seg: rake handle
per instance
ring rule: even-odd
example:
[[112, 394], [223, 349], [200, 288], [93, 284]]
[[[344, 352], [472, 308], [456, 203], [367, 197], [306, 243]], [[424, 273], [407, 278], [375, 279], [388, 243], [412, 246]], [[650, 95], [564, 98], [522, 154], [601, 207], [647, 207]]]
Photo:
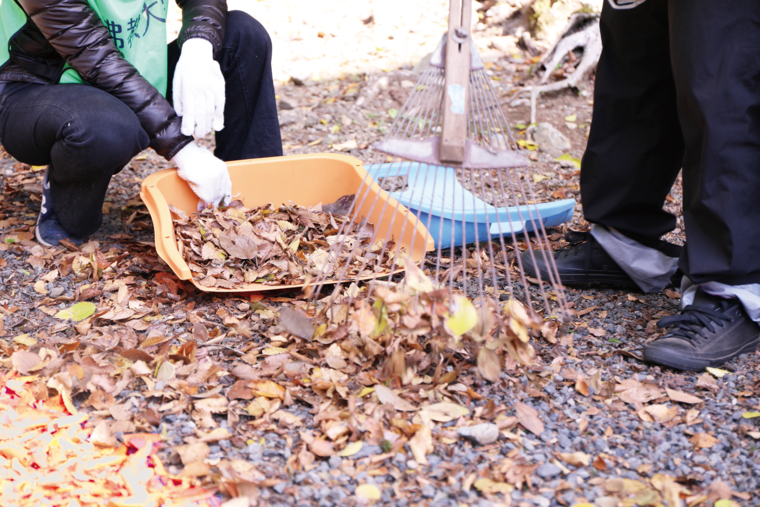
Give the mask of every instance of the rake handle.
[[470, 55], [472, 16], [472, 0], [451, 0], [450, 4], [448, 38], [446, 46], [444, 107], [441, 143], [439, 155], [442, 162], [461, 164], [464, 160], [467, 135], [467, 103], [470, 67]]

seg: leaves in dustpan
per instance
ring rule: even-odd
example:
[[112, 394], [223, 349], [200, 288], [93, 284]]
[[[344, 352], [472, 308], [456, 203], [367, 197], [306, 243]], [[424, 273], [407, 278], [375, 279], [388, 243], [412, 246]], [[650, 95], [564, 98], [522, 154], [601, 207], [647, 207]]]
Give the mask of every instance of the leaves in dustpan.
[[[233, 289], [249, 283], [272, 285], [296, 285], [323, 274], [328, 279], [340, 276], [351, 278], [389, 273], [395, 254], [394, 241], [374, 241], [374, 225], [367, 223], [353, 223], [348, 215], [354, 196], [343, 196], [337, 202], [326, 206], [329, 212], [324, 212], [319, 206], [308, 208], [292, 204], [275, 207], [271, 204], [248, 209], [238, 200], [225, 209], [206, 209], [191, 216], [173, 209], [176, 236], [181, 243], [180, 250], [200, 286]], [[345, 222], [349, 222], [343, 232], [339, 230]]]

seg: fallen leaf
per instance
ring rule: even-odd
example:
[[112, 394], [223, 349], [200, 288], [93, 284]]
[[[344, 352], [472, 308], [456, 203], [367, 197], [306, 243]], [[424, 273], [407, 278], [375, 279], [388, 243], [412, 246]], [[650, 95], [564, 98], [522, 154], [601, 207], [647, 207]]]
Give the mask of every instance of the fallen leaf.
[[494, 494], [498, 493], [507, 494], [511, 493], [514, 489], [513, 485], [503, 482], [497, 482], [487, 478], [480, 478], [475, 481], [473, 485], [477, 490], [487, 494]]
[[599, 328], [588, 328], [589, 335], [590, 334], [591, 334], [596, 337], [602, 337], [606, 335], [607, 334], [606, 330]]
[[278, 398], [283, 399], [285, 395], [286, 389], [273, 381], [268, 380], [266, 381], [262, 381], [252, 382], [250, 385], [252, 391], [254, 395], [261, 396], [268, 398]]
[[704, 400], [696, 396], [686, 393], [679, 391], [673, 390], [666, 388], [666, 391], [671, 400], [678, 402], [690, 404], [695, 404], [704, 402]]
[[538, 412], [533, 408], [523, 403], [516, 403], [515, 406], [517, 418], [521, 425], [539, 437], [544, 431], [544, 425], [538, 416]]
[[337, 151], [349, 151], [358, 148], [358, 143], [354, 138], [343, 143], [332, 144], [332, 148]]
[[558, 456], [564, 462], [574, 466], [588, 466], [590, 462], [591, 458], [588, 454], [578, 451], [579, 452], [567, 453], [559, 453]]
[[707, 433], [697, 433], [689, 440], [695, 447], [700, 448], [710, 448], [720, 441], [711, 435]]
[[681, 299], [681, 294], [678, 292], [674, 291], [670, 289], [666, 289], [668, 290], [665, 290], [665, 293], [668, 298], [675, 299]]
[[461, 336], [472, 330], [477, 325], [478, 319], [477, 312], [471, 301], [464, 296], [460, 295], [455, 295], [452, 300], [450, 314], [447, 320], [448, 327], [456, 337]]
[[327, 440], [319, 438], [313, 441], [309, 446], [310, 450], [316, 455], [322, 457], [331, 457], [334, 453], [334, 444]]
[[15, 351], [10, 358], [14, 369], [23, 375], [24, 375], [31, 371], [42, 362], [41, 357], [35, 353], [27, 351]]
[[360, 451], [363, 446], [362, 441], [354, 441], [356, 442], [349, 443], [339, 454], [340, 457], [348, 457], [352, 456], [356, 454]]
[[709, 367], [705, 367], [706, 371], [710, 373], [714, 376], [718, 378], [722, 378], [722, 377], [731, 373], [729, 371], [721, 369]]
[[449, 422], [460, 417], [469, 415], [470, 411], [466, 408], [457, 404], [449, 402], [442, 402], [422, 407], [421, 412], [425, 412], [431, 420], [443, 423]]
[[174, 448], [179, 455], [183, 465], [187, 465], [191, 463], [204, 461], [210, 455], [210, 447], [204, 442], [196, 442], [190, 444], [178, 446]]
[[486, 379], [494, 383], [499, 381], [501, 370], [501, 362], [499, 356], [496, 351], [492, 350], [487, 347], [482, 347], [478, 353], [477, 362], [479, 373]]
[[583, 376], [579, 375], [577, 379], [576, 378], [575, 388], [577, 392], [585, 396], [590, 396], [590, 391], [588, 386]]
[[279, 322], [285, 331], [293, 335], [306, 340], [312, 340], [314, 333], [314, 327], [310, 319], [296, 310], [289, 308], [282, 308], [279, 313]]
[[355, 489], [356, 496], [365, 500], [374, 501], [380, 500], [381, 496], [381, 493], [378, 487], [372, 484], [362, 484]]
[[598, 456], [594, 459], [593, 464], [594, 468], [598, 470], [603, 471], [607, 470], [607, 465], [603, 458], [600, 456]]
[[746, 419], [750, 419], [760, 417], [760, 412], [744, 412], [742, 415], [742, 417]]
[[378, 398], [381, 403], [393, 406], [396, 410], [403, 411], [414, 411], [418, 409], [409, 402], [400, 397], [390, 389], [381, 384], [375, 384], [375, 392]]
[[718, 390], [719, 386], [716, 379], [708, 373], [704, 373], [698, 377], [696, 384], [697, 387], [714, 390]]
[[56, 313], [55, 317], [64, 320], [73, 320], [79, 322], [89, 317], [95, 313], [97, 307], [91, 302], [80, 302], [67, 309], [62, 310]]

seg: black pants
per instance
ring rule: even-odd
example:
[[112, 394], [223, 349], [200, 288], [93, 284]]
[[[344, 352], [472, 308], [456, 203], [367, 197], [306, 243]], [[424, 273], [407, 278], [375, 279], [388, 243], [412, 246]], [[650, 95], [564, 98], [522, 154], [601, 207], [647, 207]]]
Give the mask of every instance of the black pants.
[[586, 220], [614, 228], [643, 243], [655, 246], [657, 238], [675, 228], [675, 217], [663, 210], [664, 201], [678, 173], [683, 168], [683, 211], [687, 243], [678, 265], [696, 283], [714, 281], [735, 285], [760, 282], [760, 56], [760, 2], [753, 0], [718, 2], [711, 0], [651, 0], [631, 10], [613, 10], [605, 3], [601, 19], [603, 50], [597, 71], [592, 126], [581, 172], [581, 191]]
[[[102, 223], [102, 206], [111, 176], [118, 172], [137, 154], [148, 147], [149, 139], [134, 113], [118, 99], [92, 86], [75, 84], [47, 85], [24, 83], [8, 83], [0, 96], [0, 138], [6, 150], [15, 158], [25, 163], [36, 165], [51, 165], [49, 174], [52, 206], [65, 229], [74, 236], [86, 236], [96, 231]], [[263, 26], [244, 12], [231, 10], [228, 14], [224, 44], [216, 56], [226, 81], [225, 128], [216, 134], [216, 156], [226, 161], [283, 155], [271, 67], [271, 41]], [[169, 45], [169, 90], [166, 97], [171, 101], [171, 87], [174, 69], [181, 53], [176, 41]]]

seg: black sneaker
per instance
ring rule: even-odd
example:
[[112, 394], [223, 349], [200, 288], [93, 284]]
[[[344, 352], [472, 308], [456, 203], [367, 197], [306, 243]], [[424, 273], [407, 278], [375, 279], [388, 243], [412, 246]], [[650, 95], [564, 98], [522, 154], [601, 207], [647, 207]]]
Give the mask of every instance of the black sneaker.
[[[630, 277], [606, 252], [589, 232], [572, 232], [567, 234], [565, 239], [570, 243], [569, 247], [554, 252], [555, 263], [562, 284], [567, 285], [598, 283], [630, 287], [639, 287]], [[550, 280], [546, 262], [541, 251], [534, 251], [532, 257], [530, 252], [526, 251], [520, 254], [523, 267], [526, 273], [536, 278], [539, 272], [542, 280]]]
[[683, 370], [700, 371], [707, 367], [717, 367], [741, 354], [755, 351], [760, 340], [760, 326], [749, 318], [740, 301], [735, 298], [727, 299], [710, 295], [698, 287], [693, 304], [686, 307], [680, 315], [662, 318], [658, 323], [659, 328], [673, 327], [664, 335], [643, 348], [644, 361]]
[[50, 197], [50, 186], [47, 169], [45, 175], [43, 182], [43, 189], [40, 214], [38, 218], [35, 230], [35, 235], [39, 243], [47, 247], [58, 246], [61, 239], [67, 239], [76, 245], [82, 244], [83, 239], [73, 236], [65, 230], [59, 221], [52, 207]]

